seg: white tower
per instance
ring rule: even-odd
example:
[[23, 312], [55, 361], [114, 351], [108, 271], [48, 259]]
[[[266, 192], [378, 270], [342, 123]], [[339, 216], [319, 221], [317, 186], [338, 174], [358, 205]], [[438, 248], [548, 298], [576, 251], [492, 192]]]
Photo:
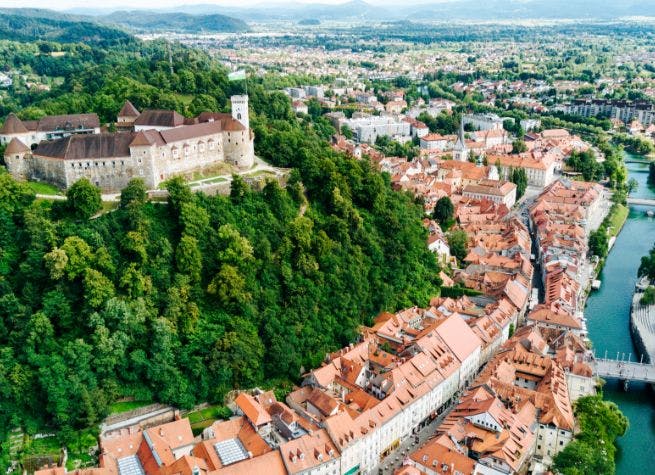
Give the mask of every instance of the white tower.
[[463, 120], [461, 121], [457, 140], [454, 147], [453, 152], [453, 159], [457, 161], [468, 161], [468, 150], [466, 146], [464, 133]]
[[240, 122], [247, 129], [249, 129], [249, 120], [248, 99], [248, 95], [235, 95], [231, 96], [232, 116], [236, 120]]

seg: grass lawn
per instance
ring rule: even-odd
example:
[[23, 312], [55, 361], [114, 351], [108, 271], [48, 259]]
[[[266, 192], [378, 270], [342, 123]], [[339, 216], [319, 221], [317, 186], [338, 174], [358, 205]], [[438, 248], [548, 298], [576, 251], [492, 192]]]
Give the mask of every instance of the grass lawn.
[[119, 401], [121, 402], [116, 402], [110, 405], [109, 410], [110, 408], [110, 414], [120, 413], [130, 411], [153, 403], [150, 401]]
[[44, 183], [29, 181], [28, 185], [36, 194], [49, 195], [63, 195], [63, 193], [56, 187], [52, 185]]
[[187, 415], [191, 424], [199, 423], [205, 421], [210, 421], [210, 425], [215, 419], [227, 418], [231, 415], [231, 411], [227, 407], [220, 405], [215, 405], [204, 409], [192, 412]]
[[629, 213], [629, 207], [622, 205], [618, 204], [614, 206], [614, 211], [607, 218], [609, 223], [610, 229], [610, 236], [616, 236], [627, 218]]

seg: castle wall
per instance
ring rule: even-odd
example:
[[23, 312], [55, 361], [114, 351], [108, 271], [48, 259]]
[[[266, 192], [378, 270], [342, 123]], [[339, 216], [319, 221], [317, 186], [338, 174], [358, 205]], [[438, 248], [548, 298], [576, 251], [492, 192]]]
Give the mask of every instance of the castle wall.
[[219, 133], [212, 135], [194, 138], [162, 146], [144, 147], [131, 147], [132, 155], [143, 155], [149, 158], [152, 165], [152, 178], [153, 188], [162, 182], [174, 176], [191, 172], [202, 170], [225, 161], [223, 136]]
[[236, 165], [240, 168], [245, 169], [252, 167], [254, 163], [254, 144], [250, 135], [250, 131], [247, 129], [242, 131], [224, 132], [225, 139], [224, 143], [225, 151], [225, 160], [229, 163]]
[[26, 180], [30, 177], [32, 165], [32, 160], [30, 154], [21, 153], [17, 154], [5, 155], [4, 160], [9, 172], [15, 179], [22, 180]]
[[117, 157], [90, 159], [71, 160], [55, 159], [36, 156], [35, 161], [33, 176], [39, 180], [50, 181], [49, 177], [53, 170], [58, 170], [59, 178], [61, 185], [67, 188], [80, 179], [85, 178], [105, 192], [117, 191], [125, 187], [131, 179], [137, 177], [141, 178], [145, 177], [143, 160], [128, 156], [124, 157]]

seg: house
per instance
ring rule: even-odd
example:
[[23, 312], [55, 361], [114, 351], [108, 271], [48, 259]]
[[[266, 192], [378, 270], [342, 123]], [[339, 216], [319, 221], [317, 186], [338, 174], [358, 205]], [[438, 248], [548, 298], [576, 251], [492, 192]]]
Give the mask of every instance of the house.
[[516, 184], [506, 181], [492, 180], [484, 179], [475, 184], [469, 184], [463, 188], [463, 197], [481, 200], [486, 199], [497, 203], [501, 203], [509, 208], [513, 207], [516, 201]]
[[66, 115], [46, 116], [37, 120], [27, 120], [23, 121], [11, 112], [6, 118], [4, 123], [0, 131], [0, 144], [6, 145], [14, 139], [19, 140], [28, 147], [32, 147], [43, 141], [49, 140], [53, 140], [77, 134], [96, 134], [100, 133], [100, 124], [98, 116], [94, 113], [86, 114], [72, 114]]

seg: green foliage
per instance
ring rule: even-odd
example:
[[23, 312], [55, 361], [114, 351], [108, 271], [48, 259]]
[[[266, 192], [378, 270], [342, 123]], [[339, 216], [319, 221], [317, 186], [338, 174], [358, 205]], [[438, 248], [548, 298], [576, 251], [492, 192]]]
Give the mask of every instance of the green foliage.
[[653, 286], [649, 286], [644, 292], [640, 300], [640, 304], [646, 306], [655, 304], [655, 287]]
[[88, 21], [80, 21], [76, 18], [63, 16], [57, 16], [54, 12], [46, 10], [38, 10], [0, 9], [3, 20], [0, 25], [0, 39], [10, 39], [16, 41], [29, 41], [44, 40], [73, 43], [78, 42], [84, 42], [101, 46], [118, 45], [133, 42], [134, 38], [120, 29], [101, 25]]
[[555, 457], [552, 467], [555, 472], [565, 475], [591, 475], [602, 474], [613, 475], [615, 471], [615, 456], [616, 450], [615, 443], [616, 439], [624, 434], [628, 427], [628, 420], [620, 411], [614, 402], [603, 401], [601, 395], [582, 397], [575, 404], [575, 414], [580, 427], [580, 431], [569, 445]]
[[527, 146], [524, 140], [520, 139], [516, 139], [512, 144], [512, 153], [517, 154], [523, 153], [527, 151]]
[[524, 194], [527, 188], [528, 184], [528, 179], [526, 171], [524, 168], [518, 168], [511, 171], [510, 177], [510, 181], [515, 184], [517, 188], [516, 192], [516, 196], [517, 200], [521, 198]]
[[652, 280], [655, 279], [655, 245], [647, 255], [642, 257], [640, 265], [638, 271], [638, 276], [645, 276]]
[[139, 178], [136, 178], [131, 180], [121, 192], [120, 199], [120, 207], [125, 208], [131, 205], [137, 207], [143, 205], [147, 198], [147, 192], [145, 184], [143, 180]]
[[603, 168], [601, 164], [597, 162], [593, 150], [589, 149], [588, 151], [582, 152], [573, 151], [567, 161], [567, 165], [573, 169], [574, 171], [582, 173], [583, 179], [586, 181], [599, 181], [603, 176]]
[[460, 262], [466, 257], [467, 253], [467, 247], [468, 237], [465, 231], [460, 229], [449, 232], [447, 237], [451, 255], [455, 256]]
[[648, 139], [637, 136], [635, 136], [624, 134], [615, 134], [612, 139], [619, 144], [624, 145], [627, 151], [642, 155], [647, 155], [652, 153], [655, 151], [655, 147], [652, 141]]
[[607, 227], [601, 226], [600, 228], [590, 233], [589, 240], [589, 250], [591, 254], [602, 258], [606, 256], [608, 252], [609, 238], [607, 232]]
[[204, 401], [222, 403], [226, 393], [235, 388], [263, 385], [272, 380], [298, 380], [302, 369], [317, 366], [326, 353], [354, 340], [359, 325], [368, 323], [379, 311], [426, 304], [439, 290], [437, 262], [425, 245], [422, 210], [410, 196], [392, 191], [388, 178], [374, 170], [368, 160], [355, 161], [333, 151], [312, 127], [286, 115], [286, 100], [271, 108], [271, 95], [253, 86], [252, 98], [258, 155], [276, 164], [293, 168], [287, 190], [271, 181], [258, 193], [237, 178], [230, 197], [193, 194], [179, 178], [168, 181], [169, 207], [143, 200], [143, 187], [135, 180], [122, 195], [122, 205], [115, 211], [87, 221], [98, 208], [98, 192], [89, 182], [77, 182], [68, 195], [74, 215], [59, 212], [48, 202], [35, 202], [32, 191], [3, 174], [0, 198], [0, 381], [14, 380], [13, 385], [0, 384], [0, 426], [55, 430], [65, 437], [73, 431], [96, 423], [110, 412], [110, 403], [130, 394], [187, 408]]
[[73, 184], [66, 192], [67, 202], [66, 200], [67, 208], [71, 215], [77, 219], [86, 220], [99, 211], [102, 207], [102, 203], [100, 190], [89, 182], [87, 178], [82, 178]]
[[440, 224], [441, 228], [445, 231], [449, 229], [454, 223], [454, 218], [455, 208], [452, 202], [449, 197], [445, 196], [438, 200], [435, 206], [433, 214], [433, 218]]

